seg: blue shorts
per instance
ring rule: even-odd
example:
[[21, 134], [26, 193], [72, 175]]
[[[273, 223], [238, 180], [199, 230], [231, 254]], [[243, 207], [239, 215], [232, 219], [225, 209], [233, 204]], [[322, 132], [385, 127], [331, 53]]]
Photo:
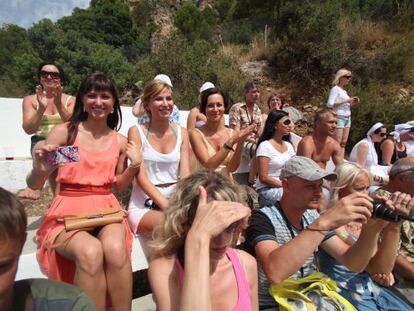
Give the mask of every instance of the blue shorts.
[[351, 116], [342, 116], [338, 115], [337, 120], [337, 128], [339, 129], [346, 128], [350, 128], [351, 126]]

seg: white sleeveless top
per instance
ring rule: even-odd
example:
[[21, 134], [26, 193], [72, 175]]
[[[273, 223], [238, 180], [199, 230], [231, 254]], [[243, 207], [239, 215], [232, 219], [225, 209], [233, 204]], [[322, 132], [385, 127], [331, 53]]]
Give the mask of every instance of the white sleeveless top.
[[170, 153], [164, 154], [157, 151], [151, 146], [140, 125], [137, 126], [140, 135], [142, 146], [142, 154], [149, 180], [156, 186], [161, 184], [174, 183], [178, 181], [181, 152], [182, 139], [181, 126], [177, 125], [177, 138], [176, 145]]
[[358, 148], [361, 144], [367, 144], [369, 148], [368, 151], [365, 167], [369, 170], [370, 170], [371, 166], [378, 165], [378, 157], [376, 152], [375, 147], [373, 142], [368, 140], [368, 138], [364, 138], [355, 145], [354, 146], [350, 154], [349, 160], [352, 162], [357, 162], [357, 158]]

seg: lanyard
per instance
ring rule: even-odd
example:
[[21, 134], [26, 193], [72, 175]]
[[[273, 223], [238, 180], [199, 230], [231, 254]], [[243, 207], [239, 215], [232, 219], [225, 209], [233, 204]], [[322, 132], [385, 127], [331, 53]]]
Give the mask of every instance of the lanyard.
[[[294, 226], [290, 223], [279, 203], [279, 204], [277, 207], [285, 222], [290, 234], [292, 239], [294, 239], [296, 236], [293, 230]], [[301, 230], [297, 230], [299, 231], [303, 230], [304, 226], [304, 219], [307, 225], [309, 225], [308, 222], [305, 217], [302, 216], [301, 221]], [[304, 277], [304, 270], [303, 265], [299, 270], [302, 278]]]
[[249, 120], [249, 125], [252, 125], [254, 120], [254, 106], [253, 109], [253, 113], [251, 117], [250, 117], [248, 109], [247, 104], [246, 104], [245, 108], [248, 120]]

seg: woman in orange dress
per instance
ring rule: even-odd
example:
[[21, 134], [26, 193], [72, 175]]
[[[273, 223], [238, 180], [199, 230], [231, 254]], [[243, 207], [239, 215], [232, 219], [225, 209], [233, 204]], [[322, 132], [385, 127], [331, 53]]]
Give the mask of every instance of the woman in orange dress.
[[[105, 300], [107, 292], [114, 310], [131, 310], [132, 276], [130, 257], [133, 236], [126, 220], [96, 228], [92, 231], [79, 230], [67, 232], [62, 224], [57, 221], [57, 217], [65, 215], [97, 211], [107, 208], [121, 209], [121, 207], [111, 190], [112, 184], [120, 191], [127, 186], [139, 169], [141, 159], [139, 150], [133, 142], [128, 142], [124, 136], [116, 132], [120, 125], [121, 115], [118, 96], [114, 83], [103, 73], [96, 73], [87, 77], [80, 85], [73, 114], [69, 122], [58, 125], [52, 129], [43, 146], [37, 147], [32, 171], [28, 178], [29, 187], [40, 188], [47, 177], [57, 167], [49, 164], [46, 159], [48, 152], [55, 150], [57, 146], [73, 145], [78, 147], [80, 158], [79, 162], [67, 163], [58, 167], [57, 180], [60, 184], [60, 190], [52, 202], [44, 217], [36, 236], [39, 245], [37, 256], [40, 264], [50, 278], [76, 284], [83, 289], [96, 305], [97, 310], [105, 310]], [[126, 165], [129, 158], [130, 164]]]

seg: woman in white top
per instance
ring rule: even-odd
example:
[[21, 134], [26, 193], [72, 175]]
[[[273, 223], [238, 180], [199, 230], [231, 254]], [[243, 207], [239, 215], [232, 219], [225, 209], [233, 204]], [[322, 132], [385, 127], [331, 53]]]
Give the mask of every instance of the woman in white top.
[[[366, 137], [361, 140], [352, 148], [349, 159], [351, 162], [355, 162], [367, 169], [373, 174], [374, 167], [378, 165], [378, 155], [375, 148], [375, 143], [380, 142], [385, 138], [386, 134], [386, 129], [382, 122], [378, 122], [373, 125], [369, 129], [366, 134]], [[373, 176], [375, 181], [380, 183], [384, 183], [384, 178], [374, 174]]]
[[281, 169], [285, 162], [296, 154], [291, 143], [285, 140], [291, 132], [293, 122], [290, 119], [288, 113], [282, 110], [273, 110], [268, 115], [263, 132], [258, 142], [258, 147], [256, 153], [258, 168], [258, 178], [256, 182], [255, 187], [260, 197], [260, 206], [271, 206], [282, 197], [282, 184], [279, 178]]
[[133, 232], [143, 235], [151, 235], [152, 230], [161, 220], [163, 216], [162, 212], [167, 206], [167, 200], [170, 194], [174, 191], [175, 185], [179, 178], [186, 177], [189, 173], [188, 138], [187, 131], [179, 125], [169, 123], [169, 118], [174, 106], [171, 87], [163, 81], [153, 80], [145, 86], [142, 98], [143, 105], [150, 118], [148, 123], [131, 127], [128, 133], [128, 139], [135, 142], [142, 149], [143, 157], [143, 164], [133, 183], [133, 187], [128, 208], [129, 212], [128, 219]]
[[344, 88], [348, 85], [352, 77], [351, 71], [344, 69], [340, 69], [336, 74], [334, 79], [332, 83], [334, 85], [330, 91], [329, 96], [327, 103], [327, 108], [334, 109], [338, 117], [336, 133], [336, 139], [340, 144], [344, 153], [345, 148], [349, 135], [351, 124], [351, 108], [360, 102], [359, 98], [355, 96], [354, 97], [350, 97]]

